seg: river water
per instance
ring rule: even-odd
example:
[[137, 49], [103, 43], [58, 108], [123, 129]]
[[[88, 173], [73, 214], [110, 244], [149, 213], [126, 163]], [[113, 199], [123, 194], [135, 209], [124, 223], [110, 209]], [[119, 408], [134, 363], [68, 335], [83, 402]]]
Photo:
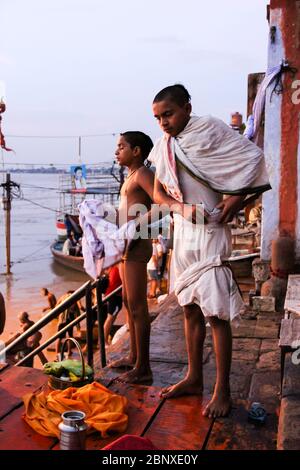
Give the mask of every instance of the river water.
[[[20, 312], [25, 310], [30, 314], [30, 318], [34, 321], [40, 318], [43, 307], [47, 305], [46, 298], [41, 296], [40, 287], [47, 287], [57, 298], [70, 289], [74, 290], [84, 283], [89, 278], [83, 273], [77, 272], [59, 265], [52, 257], [50, 246], [56, 236], [55, 217], [59, 205], [58, 184], [59, 176], [50, 174], [11, 173], [11, 179], [20, 184], [24, 198], [46, 207], [42, 208], [22, 199], [13, 199], [11, 217], [12, 221], [11, 228], [11, 244], [12, 274], [7, 276], [3, 274], [6, 270], [5, 263], [5, 241], [4, 210], [0, 207], [0, 290], [4, 296], [6, 303], [7, 317], [5, 329], [1, 339], [5, 339], [19, 328], [17, 316]], [[1, 181], [4, 176], [0, 175]]]

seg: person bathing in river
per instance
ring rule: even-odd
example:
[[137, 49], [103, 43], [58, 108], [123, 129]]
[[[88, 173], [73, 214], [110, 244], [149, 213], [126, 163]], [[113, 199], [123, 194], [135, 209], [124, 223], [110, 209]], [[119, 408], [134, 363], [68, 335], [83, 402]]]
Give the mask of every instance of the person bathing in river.
[[[125, 250], [120, 267], [120, 272], [123, 288], [123, 303], [127, 310], [130, 336], [130, 352], [128, 356], [110, 363], [110, 367], [124, 367], [133, 369], [121, 375], [118, 379], [130, 383], [152, 383], [149, 355], [150, 323], [147, 301], [147, 264], [152, 255], [152, 246], [151, 239], [145, 238], [140, 233], [140, 237], [131, 241]], [[120, 226], [132, 219], [136, 219], [138, 214], [133, 207], [143, 207], [150, 212], [153, 195], [154, 173], [143, 164], [154, 144], [148, 135], [134, 130], [120, 134], [115, 155], [119, 164], [128, 168], [128, 175], [121, 189], [121, 198], [118, 213], [118, 225]]]
[[[25, 340], [24, 340], [10, 350], [9, 354], [14, 355], [13, 362], [17, 362], [22, 359], [35, 349], [40, 345], [40, 340], [42, 339], [42, 335], [39, 330], [35, 332], [35, 333]], [[20, 328], [18, 332], [10, 337], [5, 344], [5, 347], [9, 345], [20, 336], [27, 330], [35, 323], [29, 318], [29, 314], [26, 312], [21, 312], [18, 316], [19, 324]], [[28, 367], [33, 367], [33, 357], [23, 363], [23, 366]], [[47, 362], [47, 359], [41, 350], [38, 355], [42, 363], [43, 364]]]
[[47, 297], [48, 305], [49, 306], [44, 307], [42, 311], [45, 312], [52, 310], [56, 305], [56, 298], [54, 294], [50, 292], [47, 288], [43, 287], [40, 292], [41, 292], [41, 295]]

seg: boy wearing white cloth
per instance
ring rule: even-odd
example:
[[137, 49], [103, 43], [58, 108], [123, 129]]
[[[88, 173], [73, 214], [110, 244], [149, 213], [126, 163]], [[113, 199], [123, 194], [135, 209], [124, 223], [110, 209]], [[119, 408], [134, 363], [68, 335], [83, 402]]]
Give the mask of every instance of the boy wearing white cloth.
[[[153, 113], [165, 135], [155, 145], [148, 158], [156, 166], [156, 173], [154, 189], [154, 201], [159, 204], [166, 204], [174, 214], [174, 240], [175, 290], [179, 303], [184, 309], [186, 337], [189, 365], [186, 377], [178, 383], [162, 390], [162, 396], [168, 398], [186, 394], [201, 394], [203, 389], [202, 365], [203, 347], [205, 336], [205, 324], [207, 319], [211, 326], [216, 357], [217, 375], [213, 397], [202, 414], [209, 417], [218, 417], [227, 415], [231, 405], [229, 376], [231, 367], [232, 341], [230, 321], [238, 320], [243, 302], [227, 261], [231, 253], [231, 236], [230, 229], [226, 224], [243, 205], [247, 195], [256, 195], [270, 188], [268, 181], [263, 154], [256, 145], [236, 133], [221, 121], [210, 116], [199, 117], [191, 115], [190, 95], [183, 85], [174, 85], [161, 90], [156, 96], [153, 102]], [[197, 216], [200, 210], [203, 216], [200, 224]], [[229, 195], [224, 201], [223, 194]]]

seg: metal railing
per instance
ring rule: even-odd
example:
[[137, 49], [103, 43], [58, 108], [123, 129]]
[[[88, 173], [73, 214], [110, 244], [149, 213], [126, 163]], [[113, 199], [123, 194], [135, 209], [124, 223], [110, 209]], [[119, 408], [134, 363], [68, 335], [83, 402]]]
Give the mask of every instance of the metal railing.
[[[42, 318], [35, 323], [8, 345], [8, 346], [1, 350], [1, 355], [8, 353], [14, 348], [47, 325], [54, 319], [55, 319], [65, 310], [73, 305], [84, 297], [86, 305], [85, 312], [76, 318], [36, 348], [14, 365], [18, 366], [22, 365], [42, 351], [54, 341], [62, 336], [72, 327], [78, 325], [81, 321], [86, 320], [87, 363], [93, 368], [94, 357], [93, 350], [93, 328], [95, 321], [95, 312], [97, 317], [98, 327], [98, 337], [100, 357], [100, 362], [103, 369], [106, 365], [106, 358], [104, 334], [104, 304], [115, 294], [122, 290], [122, 286], [120, 286], [105, 297], [103, 295], [101, 283], [101, 278], [93, 282], [89, 281], [84, 284], [80, 287], [60, 304], [56, 306]], [[96, 296], [97, 302], [93, 307], [92, 302], [92, 291], [96, 288]]]

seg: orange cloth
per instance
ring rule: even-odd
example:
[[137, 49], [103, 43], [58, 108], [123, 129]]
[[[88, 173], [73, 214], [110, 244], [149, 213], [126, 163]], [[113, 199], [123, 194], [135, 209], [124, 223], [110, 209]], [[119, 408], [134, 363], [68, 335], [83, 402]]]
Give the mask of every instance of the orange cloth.
[[94, 382], [83, 387], [79, 388], [70, 387], [64, 390], [57, 390], [53, 391], [48, 394], [43, 391], [25, 395], [23, 399], [25, 406], [25, 414], [23, 418], [27, 423], [31, 427], [37, 432], [42, 435], [47, 436], [59, 437], [60, 433], [58, 427], [59, 423], [62, 421], [61, 416], [62, 413], [69, 410], [76, 410], [84, 412], [86, 415], [85, 421], [89, 426], [89, 433], [99, 431], [103, 438], [107, 437], [109, 431], [118, 432], [125, 432], [129, 418], [125, 412], [127, 401], [125, 397], [118, 395], [109, 390], [97, 382]]

